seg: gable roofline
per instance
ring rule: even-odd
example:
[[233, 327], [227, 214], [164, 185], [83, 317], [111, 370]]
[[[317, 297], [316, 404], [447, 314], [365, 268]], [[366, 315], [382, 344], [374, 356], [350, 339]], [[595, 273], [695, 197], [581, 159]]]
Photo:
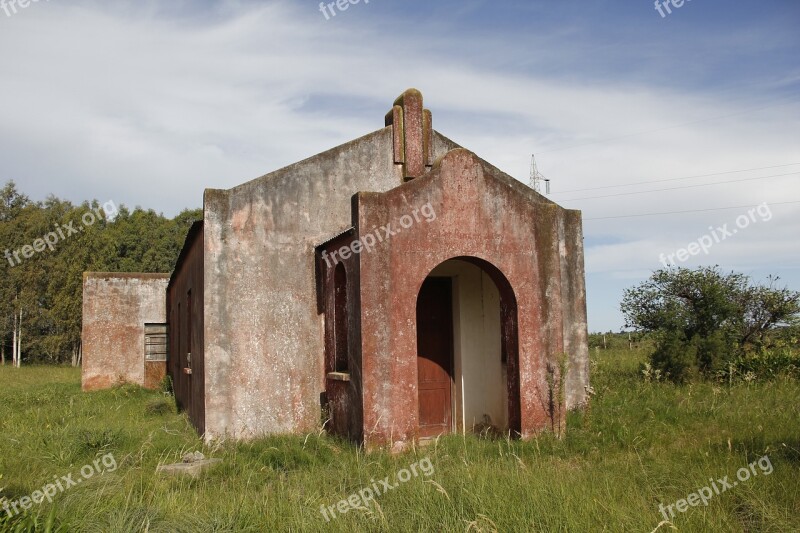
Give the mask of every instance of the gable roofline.
[[[467, 149], [433, 128], [431, 114], [422, 104], [422, 95], [417, 89], [409, 89], [394, 101], [393, 109], [385, 117], [386, 126], [354, 139], [242, 183], [228, 189], [206, 189], [206, 191], [216, 191], [234, 194], [259, 182], [267, 182], [279, 176], [285, 176], [303, 167], [321, 160], [335, 158], [346, 153], [361, 143], [368, 143], [379, 136], [389, 136], [394, 152], [395, 165], [403, 167], [403, 174], [406, 174], [408, 152], [409, 148], [404, 143], [409, 144], [422, 143], [416, 167], [421, 163], [425, 165], [424, 175], [431, 171], [436, 162], [429, 160], [435, 142], [445, 146], [448, 151], [461, 148]], [[524, 183], [498, 168], [476, 154], [472, 152], [482, 164], [487, 172], [519, 193], [538, 203], [560, 205], [532, 189]], [[410, 141], [405, 137], [411, 124], [407, 124], [410, 113], [404, 111], [403, 106], [406, 100], [414, 102], [414, 115], [418, 114], [418, 139]]]
[[234, 194], [237, 190], [245, 188], [257, 182], [264, 181], [268, 181], [277, 176], [287, 174], [296, 169], [314, 162], [318, 160], [327, 159], [348, 151], [348, 150], [356, 145], [370, 140], [381, 135], [391, 135], [392, 126], [388, 126], [371, 132], [354, 139], [298, 161], [272, 171], [225, 190]]
[[[465, 148], [459, 147], [458, 149], [469, 151], [480, 163], [488, 174], [507, 185], [518, 193], [529, 198], [533, 202], [537, 203], [553, 205], [566, 209], [559, 204], [537, 192], [527, 185], [501, 170], [479, 156]], [[436, 162], [439, 163], [442, 158]]]

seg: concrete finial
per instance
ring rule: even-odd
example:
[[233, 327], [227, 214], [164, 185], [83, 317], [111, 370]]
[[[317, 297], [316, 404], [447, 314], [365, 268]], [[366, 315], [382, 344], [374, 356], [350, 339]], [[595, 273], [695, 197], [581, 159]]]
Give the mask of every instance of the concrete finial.
[[411, 88], [405, 91], [401, 96], [397, 98], [392, 109], [386, 116], [385, 122], [386, 126], [393, 126], [394, 154], [395, 163], [403, 165], [403, 176], [406, 181], [422, 176], [432, 164], [432, 116], [430, 110], [424, 109], [422, 93], [416, 89]]

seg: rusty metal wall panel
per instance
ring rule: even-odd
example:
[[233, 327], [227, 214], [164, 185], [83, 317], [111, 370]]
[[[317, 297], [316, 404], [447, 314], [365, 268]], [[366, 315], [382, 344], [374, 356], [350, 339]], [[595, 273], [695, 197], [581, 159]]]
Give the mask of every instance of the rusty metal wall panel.
[[167, 293], [167, 306], [169, 317], [169, 351], [168, 372], [172, 379], [177, 404], [179, 408], [186, 411], [192, 423], [201, 435], [205, 432], [205, 424], [204, 327], [203, 232], [202, 223], [198, 222], [191, 229], [171, 279]]

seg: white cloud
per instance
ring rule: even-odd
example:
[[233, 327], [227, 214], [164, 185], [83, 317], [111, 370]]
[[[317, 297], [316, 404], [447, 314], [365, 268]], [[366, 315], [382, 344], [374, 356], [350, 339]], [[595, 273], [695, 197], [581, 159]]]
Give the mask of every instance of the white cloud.
[[[500, 31], [477, 40], [445, 20], [420, 23], [418, 33], [402, 21], [383, 19], [381, 4], [360, 5], [327, 23], [313, 3], [249, 3], [229, 1], [214, 6], [193, 18], [163, 12], [171, 6], [177, 13], [189, 3], [39, 3], [12, 18], [0, 19], [0, 102], [0, 158], [4, 162], [2, 180], [15, 179], [26, 193], [41, 199], [48, 192], [77, 201], [92, 198], [155, 208], [173, 216], [180, 208], [200, 206], [203, 188], [228, 188], [381, 127], [392, 100], [408, 86], [422, 89], [438, 130], [525, 182], [531, 152], [537, 152], [540, 170], [551, 179], [555, 191], [799, 162], [800, 103], [773, 97], [798, 81], [798, 74], [776, 67], [771, 78], [747, 80], [727, 91], [705, 91], [664, 85], [647, 76], [659, 69], [659, 60], [673, 68], [681, 59], [691, 71], [703, 68], [703, 56], [678, 58], [646, 41], [607, 45], [602, 52], [630, 57], [640, 45], [643, 62], [626, 77], [611, 71], [605, 80], [558, 71], [560, 63], [575, 65], [590, 43], [576, 43], [582, 32], [569, 24], [529, 38], [530, 47], [513, 45]], [[621, 243], [587, 248], [587, 271], [621, 274], [651, 270], [659, 254], [698, 237], [710, 223], [726, 221], [730, 211], [665, 217], [585, 221], [586, 237], [614, 236]], [[561, 200], [640, 189], [626, 188], [557, 195], [553, 199], [584, 211], [584, 218], [800, 200], [800, 175], [744, 183], [593, 200]], [[713, 251], [714, 262], [767, 266], [782, 257], [800, 229], [799, 206], [776, 208], [776, 221]], [[694, 182], [727, 180], [781, 173], [781, 169], [705, 178]], [[727, 38], [737, 50], [765, 32]], [[708, 48], [719, 35], [702, 35], [699, 42]], [[777, 37], [764, 44], [772, 50], [782, 44]], [[586, 58], [587, 65], [604, 59]]]

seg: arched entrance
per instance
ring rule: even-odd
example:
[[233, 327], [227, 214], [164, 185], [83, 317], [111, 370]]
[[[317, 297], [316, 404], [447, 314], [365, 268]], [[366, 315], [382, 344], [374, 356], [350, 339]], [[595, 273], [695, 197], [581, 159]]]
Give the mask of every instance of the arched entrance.
[[517, 305], [510, 283], [498, 269], [486, 261], [471, 257], [457, 257], [444, 262], [432, 270], [421, 287], [416, 301], [419, 437], [423, 439], [453, 432], [477, 432], [487, 430], [503, 433], [518, 433], [520, 425], [517, 319]]

